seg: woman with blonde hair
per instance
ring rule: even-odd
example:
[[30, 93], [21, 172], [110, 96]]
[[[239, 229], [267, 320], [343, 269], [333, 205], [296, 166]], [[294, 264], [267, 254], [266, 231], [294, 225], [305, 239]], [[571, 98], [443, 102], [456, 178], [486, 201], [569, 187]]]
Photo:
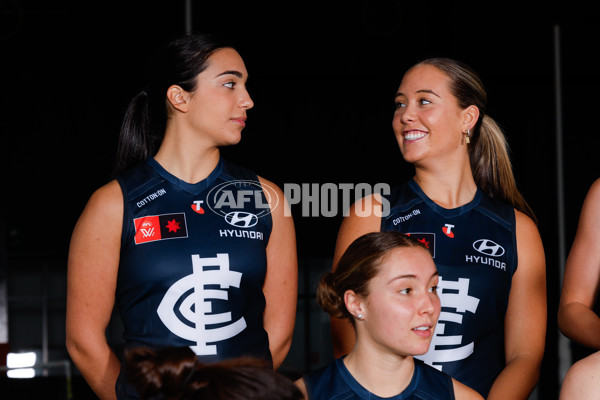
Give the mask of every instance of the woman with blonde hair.
[[[334, 269], [348, 245], [357, 237], [368, 232], [393, 230], [416, 237], [428, 246], [440, 274], [440, 295], [442, 310], [430, 349], [421, 359], [476, 390], [487, 399], [527, 399], [537, 382], [545, 344], [546, 320], [546, 289], [544, 252], [533, 213], [517, 189], [504, 136], [494, 120], [486, 114], [487, 96], [481, 80], [468, 66], [451, 59], [433, 58], [416, 64], [406, 72], [395, 96], [396, 109], [392, 124], [402, 156], [415, 167], [415, 177], [384, 196], [376, 194], [356, 202], [342, 223], [338, 236], [334, 258]], [[337, 356], [347, 354], [354, 346], [354, 331], [349, 323], [332, 318], [333, 345]]]

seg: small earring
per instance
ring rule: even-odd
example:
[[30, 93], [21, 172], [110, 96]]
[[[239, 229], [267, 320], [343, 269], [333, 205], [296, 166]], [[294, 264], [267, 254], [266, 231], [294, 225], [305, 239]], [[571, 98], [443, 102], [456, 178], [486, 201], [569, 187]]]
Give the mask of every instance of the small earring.
[[465, 140], [467, 145], [468, 144], [470, 143], [470, 130], [468, 127]]
[[357, 318], [360, 320], [363, 320], [364, 318], [365, 317], [361, 314], [358, 314]]

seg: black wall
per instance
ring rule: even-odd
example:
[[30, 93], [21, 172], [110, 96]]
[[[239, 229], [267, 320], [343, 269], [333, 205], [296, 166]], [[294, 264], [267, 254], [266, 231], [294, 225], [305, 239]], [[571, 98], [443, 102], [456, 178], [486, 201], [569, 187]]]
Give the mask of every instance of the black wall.
[[[405, 69], [420, 59], [433, 56], [446, 56], [468, 62], [480, 73], [488, 89], [489, 113], [504, 129], [510, 145], [518, 185], [537, 215], [547, 254], [549, 320], [547, 349], [540, 387], [540, 398], [554, 398], [558, 389], [556, 311], [559, 293], [558, 217], [556, 195], [556, 118], [554, 70], [554, 34], [557, 26], [560, 31], [562, 92], [564, 179], [567, 251], [573, 239], [582, 202], [589, 185], [600, 175], [596, 157], [599, 140], [594, 117], [600, 84], [593, 59], [598, 37], [596, 26], [586, 22], [592, 11], [580, 8], [523, 10], [498, 3], [466, 7], [464, 2], [439, 6], [410, 2], [303, 2], [260, 5], [256, 2], [212, 4], [195, 0], [192, 10], [193, 30], [226, 34], [237, 40], [250, 74], [249, 89], [255, 103], [240, 145], [224, 150], [224, 154], [283, 187], [287, 183], [396, 183], [411, 176], [411, 167], [402, 160], [392, 133], [393, 97]], [[92, 191], [109, 180], [121, 118], [128, 101], [143, 87], [145, 63], [159, 43], [184, 32], [184, 0], [168, 2], [88, 2], [74, 1], [36, 2], [11, 0], [0, 5], [1, 130], [1, 153], [5, 168], [2, 207], [9, 270], [16, 257], [66, 257], [71, 230]], [[331, 256], [341, 217], [302, 217], [295, 206], [300, 258]], [[566, 13], [576, 10], [579, 19], [568, 19]]]

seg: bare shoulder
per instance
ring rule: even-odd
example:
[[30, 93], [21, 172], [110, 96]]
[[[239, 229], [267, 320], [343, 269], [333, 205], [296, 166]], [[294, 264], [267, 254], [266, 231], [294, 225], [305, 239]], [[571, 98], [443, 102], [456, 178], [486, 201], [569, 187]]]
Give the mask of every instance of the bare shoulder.
[[381, 231], [381, 221], [383, 210], [381, 198], [379, 194], [373, 194], [360, 199], [353, 204], [345, 215], [339, 230], [336, 242], [334, 258], [334, 266], [341, 256], [352, 242], [359, 237], [367, 233]]
[[91, 209], [105, 214], [118, 213], [122, 214], [123, 202], [123, 197], [120, 185], [115, 179], [95, 191], [90, 198], [86, 206], [86, 210]]
[[452, 379], [454, 390], [456, 400], [483, 400], [483, 398], [478, 392], [471, 388], [454, 379]]
[[578, 361], [573, 365], [574, 369], [585, 370], [596, 373], [600, 372], [600, 351], [588, 356]]
[[543, 257], [544, 253], [542, 241], [537, 225], [531, 218], [521, 211], [515, 210], [516, 224], [516, 233], [519, 259], [526, 256], [539, 257]]
[[596, 352], [572, 365], [567, 374], [563, 382], [560, 395], [560, 400], [575, 399], [600, 399], [600, 393], [597, 389], [600, 385], [600, 352]]
[[340, 230], [348, 231], [348, 232], [357, 237], [362, 234], [380, 230], [381, 220], [383, 212], [381, 197], [378, 193], [375, 193], [362, 198], [356, 201], [350, 208], [346, 214]]
[[264, 189], [269, 190], [269, 189], [279, 193], [283, 194], [282, 191], [278, 185], [271, 181], [261, 176], [258, 176], [259, 181], [264, 187]]
[[283, 191], [277, 184], [258, 175], [258, 178], [267, 201], [272, 209], [272, 213], [276, 214], [285, 214], [286, 216], [290, 215], [286, 212], [290, 210], [289, 209], [288, 203]]
[[600, 178], [599, 178], [595, 180], [590, 187], [588, 194], [590, 196], [600, 197]]
[[588, 218], [593, 218], [600, 219], [600, 177], [591, 185], [585, 198], [582, 208], [582, 217], [587, 219]]
[[90, 250], [97, 248], [102, 253], [101, 249], [110, 243], [112, 247], [118, 246], [121, 234], [123, 214], [123, 197], [120, 186], [115, 179], [95, 191], [91, 196], [76, 224], [71, 240], [69, 260], [77, 259], [78, 254], [88, 258]]
[[529, 216], [524, 213], [520, 211], [515, 209], [515, 215], [517, 234], [521, 233], [522, 234], [530, 234], [534, 235], [539, 234], [538, 229], [536, 224]]

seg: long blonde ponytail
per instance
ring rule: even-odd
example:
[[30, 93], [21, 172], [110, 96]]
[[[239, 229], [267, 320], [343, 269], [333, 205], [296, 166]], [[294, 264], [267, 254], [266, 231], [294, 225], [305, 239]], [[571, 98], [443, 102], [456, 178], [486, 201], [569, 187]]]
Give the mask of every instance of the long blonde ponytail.
[[478, 107], [480, 114], [479, 119], [472, 132], [469, 147], [470, 162], [474, 179], [479, 188], [489, 196], [505, 201], [537, 222], [534, 213], [518, 190], [516, 184], [509, 155], [509, 147], [503, 132], [493, 119], [486, 115], [487, 95], [482, 82], [478, 75], [468, 66], [458, 61], [446, 58], [431, 58], [417, 64], [420, 65], [430, 65], [445, 73], [450, 78], [449, 89], [456, 98], [459, 106], [464, 109], [472, 105]]
[[517, 188], [509, 155], [509, 146], [503, 133], [498, 125], [491, 117], [484, 115], [477, 133], [472, 138], [469, 151], [470, 162], [474, 179], [479, 188], [491, 197], [498, 198], [509, 203], [518, 210], [526, 214], [536, 221], [535, 215]]

